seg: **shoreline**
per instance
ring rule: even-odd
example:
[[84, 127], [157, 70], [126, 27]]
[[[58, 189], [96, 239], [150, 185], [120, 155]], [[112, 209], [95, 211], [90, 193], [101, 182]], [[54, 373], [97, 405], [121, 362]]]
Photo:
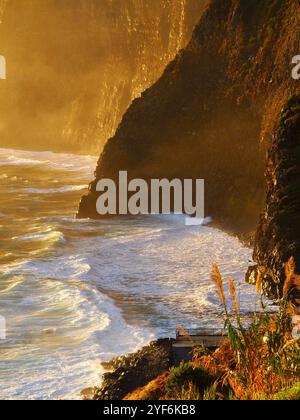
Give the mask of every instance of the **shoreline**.
[[128, 395], [140, 388], [144, 387], [150, 382], [171, 369], [174, 365], [172, 349], [173, 339], [166, 338], [153, 341], [135, 352], [120, 356], [112, 359], [108, 362], [100, 363], [106, 371], [103, 376], [103, 381], [99, 387], [89, 388], [84, 389], [81, 393], [81, 397], [86, 400], [98, 400], [113, 401], [122, 400]]
[[[175, 367], [172, 350], [172, 345], [176, 340], [173, 338], [160, 338], [150, 341], [148, 345], [143, 346], [135, 352], [121, 355], [113, 358], [107, 362], [102, 362], [101, 365], [106, 371], [103, 375], [102, 383], [98, 386], [83, 389], [80, 396], [85, 400], [96, 400], [113, 401], [122, 400], [139, 389], [145, 387], [154, 380], [165, 374], [173, 367]], [[239, 240], [243, 246], [252, 249], [254, 245], [254, 237], [255, 231], [250, 231], [242, 233], [232, 228], [225, 227], [226, 223], [222, 224], [213, 220], [203, 226], [220, 231]], [[247, 284], [246, 278], [247, 272], [245, 272], [245, 284]]]

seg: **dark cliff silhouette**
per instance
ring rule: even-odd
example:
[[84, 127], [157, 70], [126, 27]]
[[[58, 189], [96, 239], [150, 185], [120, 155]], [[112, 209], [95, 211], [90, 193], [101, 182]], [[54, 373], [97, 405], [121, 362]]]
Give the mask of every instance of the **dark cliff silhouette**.
[[189, 44], [166, 69], [162, 77], [138, 99], [134, 101], [124, 116], [115, 136], [108, 141], [99, 160], [95, 179], [91, 184], [89, 194], [81, 200], [78, 217], [98, 217], [96, 210], [96, 181], [103, 177], [117, 178], [118, 170], [128, 170], [129, 177], [150, 178], [204, 178], [206, 182], [206, 213], [223, 226], [243, 233], [255, 230], [265, 201], [266, 186], [264, 177], [266, 155], [277, 127], [281, 110], [296, 93], [300, 93], [300, 83], [292, 78], [292, 59], [299, 51], [298, 31], [300, 22], [300, 2], [293, 0], [212, 0], [194, 32]]

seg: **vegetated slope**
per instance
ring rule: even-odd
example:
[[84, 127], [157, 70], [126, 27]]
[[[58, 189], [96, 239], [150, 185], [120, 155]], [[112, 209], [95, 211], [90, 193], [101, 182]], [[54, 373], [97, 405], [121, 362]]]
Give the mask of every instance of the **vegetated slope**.
[[[6, 57], [8, 74], [6, 82], [1, 83], [0, 108], [0, 146], [88, 153], [98, 153], [108, 138], [114, 134], [123, 114], [133, 99], [160, 77], [165, 67], [174, 57], [180, 48], [185, 47], [208, 0], [58, 0], [0, 0], [0, 53]], [[2, 19], [2, 11], [7, 5]]]

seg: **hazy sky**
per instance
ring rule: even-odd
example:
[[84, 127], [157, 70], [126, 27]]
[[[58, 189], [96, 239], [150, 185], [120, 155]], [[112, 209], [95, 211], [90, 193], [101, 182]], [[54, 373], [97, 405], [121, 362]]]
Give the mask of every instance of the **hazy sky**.
[[[189, 39], [193, 28], [200, 17], [205, 0], [51, 0], [8, 0], [0, 31], [0, 53], [6, 57], [8, 76], [6, 83], [1, 83], [0, 98], [0, 146], [77, 151], [98, 153], [102, 144], [112, 135], [131, 100], [158, 78], [167, 64]], [[4, 0], [0, 0], [0, 7], [4, 5]]]

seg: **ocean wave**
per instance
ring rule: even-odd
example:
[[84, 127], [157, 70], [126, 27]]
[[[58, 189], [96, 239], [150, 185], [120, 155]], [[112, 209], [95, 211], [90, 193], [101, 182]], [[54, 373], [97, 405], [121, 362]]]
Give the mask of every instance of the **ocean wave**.
[[[10, 320], [8, 342], [11, 348], [0, 361], [0, 368], [5, 374], [0, 382], [0, 398], [78, 398], [80, 389], [100, 383], [102, 373], [99, 361], [105, 361], [115, 356], [133, 351], [154, 337], [171, 336], [175, 333], [175, 325], [179, 322], [186, 328], [214, 325], [223, 321], [218, 319], [219, 305], [214, 287], [210, 280], [210, 268], [213, 261], [218, 263], [225, 279], [232, 275], [239, 282], [237, 289], [241, 297], [241, 310], [249, 309], [255, 298], [254, 289], [244, 283], [244, 275], [252, 251], [243, 247], [238, 240], [229, 236], [218, 230], [203, 226], [185, 227], [185, 216], [157, 216], [118, 218], [103, 220], [77, 220], [71, 217], [74, 211], [73, 203], [65, 212], [65, 204], [60, 208], [59, 199], [50, 212], [40, 212], [41, 206], [33, 206], [28, 218], [28, 201], [47, 199], [47, 194], [85, 189], [86, 175], [91, 174], [97, 158], [47, 153], [12, 151], [13, 157], [9, 162], [17, 164], [16, 159], [23, 159], [23, 164], [30, 165], [30, 160], [36, 161], [42, 175], [41, 182], [27, 185], [21, 188], [31, 187], [21, 193], [26, 201], [18, 203], [18, 210], [24, 209], [24, 219], [18, 218], [18, 224], [26, 227], [25, 234], [13, 238], [12, 248], [18, 257], [1, 265], [1, 315]], [[65, 170], [65, 174], [55, 173], [47, 178], [47, 184], [43, 183], [45, 168]], [[0, 148], [0, 163], [7, 160], [8, 151]], [[62, 182], [63, 176], [71, 180], [56, 184], [51, 183], [51, 179]], [[27, 173], [25, 165], [19, 172], [20, 176]], [[11, 176], [15, 169], [2, 170]], [[9, 237], [17, 234], [12, 225]], [[75, 181], [72, 170], [80, 171]], [[20, 374], [17, 382], [14, 375], [17, 370]], [[30, 194], [46, 194], [42, 198]], [[59, 211], [63, 211], [64, 219], [59, 216]]]
[[24, 275], [29, 274], [34, 275], [38, 275], [42, 277], [51, 278], [57, 280], [66, 280], [71, 278], [76, 279], [89, 272], [91, 268], [84, 258], [78, 255], [65, 256], [47, 260], [39, 260], [39, 259], [27, 261], [2, 267], [2, 273], [6, 275]]
[[63, 243], [65, 242], [65, 238], [62, 232], [58, 231], [55, 231], [51, 229], [48, 229], [48, 230], [34, 234], [29, 234], [12, 238], [13, 240], [22, 241], [48, 241], [58, 243]]
[[97, 160], [97, 157], [88, 155], [80, 155], [57, 153], [48, 151], [46, 152], [37, 152], [0, 148], [0, 166], [10, 166], [41, 167], [41, 169], [61, 170], [73, 172], [79, 172], [84, 173], [90, 177], [91, 177], [95, 168]]
[[[101, 293], [90, 285], [71, 281], [60, 282], [45, 280], [39, 281], [38, 287], [34, 278], [30, 278], [20, 288], [18, 295], [16, 290], [16, 300], [13, 310], [14, 317], [10, 317], [10, 335], [8, 339], [12, 346], [10, 353], [4, 353], [0, 361], [0, 368], [6, 372], [0, 379], [0, 399], [79, 399], [81, 390], [87, 386], [94, 386], [100, 383], [104, 372], [99, 361], [107, 361], [116, 356], [134, 351], [149, 342], [155, 336], [149, 331], [145, 331], [141, 326], [129, 326], [123, 318], [122, 312], [115, 304], [113, 300]], [[16, 368], [19, 372], [18, 381], [14, 380]], [[11, 307], [11, 303], [7, 301], [2, 308]], [[14, 359], [14, 366], [10, 364]]]
[[[135, 296], [140, 306], [145, 308], [145, 313], [149, 314], [149, 305], [152, 305], [151, 312], [165, 315], [165, 323], [152, 319], [162, 335], [170, 335], [170, 325], [175, 325], [179, 318], [188, 329], [192, 324], [212, 326], [223, 321], [219, 319], [219, 303], [215, 288], [210, 279], [211, 264], [217, 261], [225, 280], [231, 276], [235, 279], [242, 313], [256, 310], [259, 304], [254, 288], [246, 283], [244, 278], [251, 256], [251, 250], [243, 246], [239, 240], [213, 228], [202, 226], [186, 227], [181, 217], [173, 216], [161, 217], [151, 216], [144, 219], [144, 227], [141, 219], [123, 221], [119, 221], [119, 225], [111, 223], [107, 228], [109, 235], [85, 239], [81, 258], [92, 268], [84, 277], [98, 286], [100, 290], [106, 290], [119, 296]], [[225, 286], [226, 294], [230, 302], [229, 288]]]
[[0, 161], [0, 165], [3, 166], [28, 166], [39, 165], [44, 162], [40, 162], [40, 161], [34, 159], [24, 158], [13, 156], [7, 156], [9, 157], [2, 158]]
[[42, 189], [32, 188], [28, 188], [21, 190], [21, 192], [25, 192], [31, 194], [48, 194], [63, 193], [75, 191], [79, 191], [83, 190], [87, 188], [86, 184], [82, 185], [77, 185], [71, 186], [73, 185], [56, 188]]

